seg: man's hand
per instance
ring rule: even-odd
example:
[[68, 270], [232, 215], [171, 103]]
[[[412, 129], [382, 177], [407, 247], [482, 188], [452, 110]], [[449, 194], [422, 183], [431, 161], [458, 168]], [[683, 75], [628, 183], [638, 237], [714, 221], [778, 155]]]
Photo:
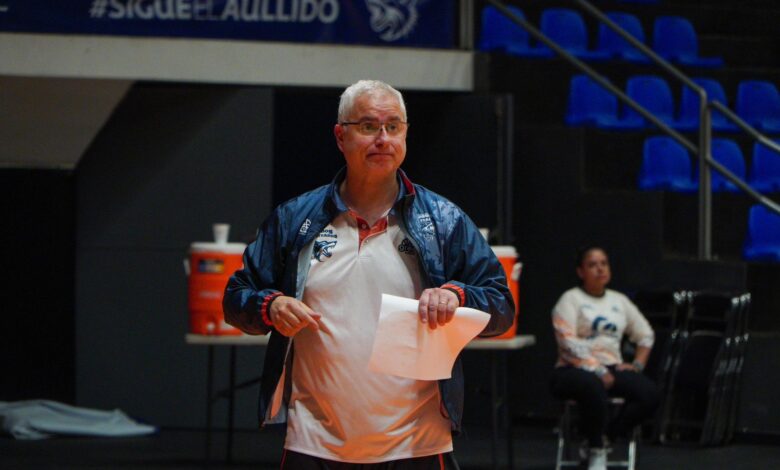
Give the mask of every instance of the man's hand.
[[431, 329], [435, 329], [438, 325], [443, 325], [451, 321], [454, 315], [455, 310], [459, 305], [459, 300], [457, 295], [450, 290], [437, 288], [430, 288], [423, 291], [419, 300], [419, 315], [422, 323], [427, 323]]
[[627, 371], [625, 370], [631, 371], [640, 372], [639, 371], [635, 365], [631, 363], [625, 363], [625, 362], [616, 365], [616, 369], [620, 371]]
[[302, 329], [308, 327], [318, 331], [319, 327], [319, 321], [321, 314], [315, 312], [304, 303], [292, 297], [286, 296], [280, 296], [275, 299], [271, 305], [269, 316], [274, 328], [283, 335], [288, 337], [292, 337]]

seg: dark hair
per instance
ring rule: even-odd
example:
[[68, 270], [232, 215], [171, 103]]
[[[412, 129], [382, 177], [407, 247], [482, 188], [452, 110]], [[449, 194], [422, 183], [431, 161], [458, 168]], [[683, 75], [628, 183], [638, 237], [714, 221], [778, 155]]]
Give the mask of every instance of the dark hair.
[[576, 254], [575, 263], [575, 267], [581, 267], [584, 260], [586, 256], [590, 251], [595, 250], [600, 250], [606, 254], [607, 252], [601, 245], [593, 244], [587, 244], [589, 245], [584, 245], [578, 248]]

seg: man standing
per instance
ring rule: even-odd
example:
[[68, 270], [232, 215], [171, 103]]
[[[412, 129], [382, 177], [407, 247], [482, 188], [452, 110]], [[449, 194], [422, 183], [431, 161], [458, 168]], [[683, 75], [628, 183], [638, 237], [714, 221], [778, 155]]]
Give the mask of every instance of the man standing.
[[271, 333], [261, 382], [260, 419], [263, 424], [288, 423], [282, 469], [409, 469], [458, 468], [452, 453], [452, 432], [459, 432], [463, 406], [463, 376], [459, 359], [454, 366], [451, 380], [421, 381], [371, 372], [368, 368], [383, 293], [419, 299], [419, 320], [432, 329], [446, 327], [458, 306], [469, 306], [492, 314], [482, 336], [498, 335], [510, 327], [515, 308], [500, 264], [472, 221], [453, 203], [421, 186], [412, 184], [400, 168], [406, 154], [407, 115], [402, 94], [384, 82], [363, 80], [348, 87], [341, 96], [334, 135], [347, 164], [332, 183], [281, 204], [264, 223], [255, 242], [246, 249], [243, 268], [231, 277], [224, 296], [225, 321], [251, 334]]

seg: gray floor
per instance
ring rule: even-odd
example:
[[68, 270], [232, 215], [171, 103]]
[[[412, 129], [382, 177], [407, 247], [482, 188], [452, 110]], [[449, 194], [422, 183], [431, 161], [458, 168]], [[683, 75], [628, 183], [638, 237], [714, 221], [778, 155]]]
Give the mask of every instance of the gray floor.
[[[7, 437], [0, 438], [0, 469], [129, 469], [250, 468], [259, 470], [276, 469], [281, 455], [281, 436], [272, 432], [240, 431], [235, 434], [232, 465], [225, 462], [225, 433], [216, 433], [213, 437], [211, 462], [206, 462], [204, 449], [205, 435], [202, 431], [164, 429], [157, 435], [140, 438], [58, 438], [41, 441], [17, 441]], [[737, 443], [722, 447], [702, 449], [698, 448], [660, 446], [643, 443], [640, 447], [638, 469], [780, 469], [780, 445]], [[514, 469], [553, 469], [556, 443], [552, 428], [536, 425], [532, 426], [516, 426], [514, 433]], [[465, 435], [455, 438], [456, 456], [463, 470], [492, 469], [493, 465], [489, 430], [471, 426]], [[501, 442], [499, 468], [508, 468], [505, 458], [506, 446]]]

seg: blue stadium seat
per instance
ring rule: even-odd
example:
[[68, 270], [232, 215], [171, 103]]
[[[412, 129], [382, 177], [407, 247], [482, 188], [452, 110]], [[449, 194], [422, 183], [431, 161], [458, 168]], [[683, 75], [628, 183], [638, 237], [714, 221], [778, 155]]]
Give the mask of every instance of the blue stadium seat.
[[[676, 126], [674, 115], [674, 103], [670, 87], [664, 79], [658, 76], [644, 75], [629, 77], [626, 86], [626, 93], [627, 95], [670, 126]], [[634, 123], [638, 123], [638, 128], [650, 125], [641, 115], [631, 108], [626, 105], [623, 121]]]
[[[600, 22], [599, 27], [597, 45], [596, 50], [603, 52], [612, 57], [638, 63], [649, 63], [650, 61], [645, 55], [605, 24]], [[626, 13], [610, 12], [606, 16], [642, 43], [646, 42], [643, 28], [639, 19], [634, 15]]]
[[760, 143], [756, 142], [753, 147], [751, 170], [750, 171], [749, 184], [755, 189], [762, 192], [780, 192], [780, 154]]
[[749, 211], [748, 220], [748, 231], [743, 250], [743, 258], [747, 260], [780, 262], [780, 215], [776, 214], [762, 205], [753, 205]]
[[563, 48], [572, 54], [580, 58], [588, 60], [606, 60], [610, 56], [604, 52], [591, 50], [588, 49], [588, 35], [584, 20], [580, 14], [575, 10], [560, 8], [550, 8], [543, 11], [541, 17], [541, 23], [540, 28], [543, 33]]
[[677, 16], [659, 16], [654, 21], [653, 50], [668, 60], [678, 62], [682, 64], [701, 67], [719, 67], [723, 65], [723, 59], [719, 57], [698, 57], [698, 39], [692, 24], [687, 19]]
[[643, 160], [639, 176], [639, 188], [643, 190], [665, 190], [679, 192], [694, 192], [698, 186], [692, 178], [691, 160], [686, 149], [672, 138], [664, 136], [655, 136], [645, 140], [643, 148]]
[[765, 81], [755, 80], [746, 80], [739, 83], [737, 91], [736, 106], [736, 112], [742, 119], [760, 130], [768, 132], [780, 132], [780, 96], [777, 89], [773, 83]]
[[[508, 17], [492, 6], [487, 6], [482, 10], [481, 19], [481, 31], [479, 49], [486, 52], [493, 51], [501, 51], [513, 55], [528, 57], [552, 57], [552, 51], [531, 46], [529, 35], [525, 30], [514, 22]], [[524, 13], [519, 8], [512, 6], [507, 7], [517, 17], [525, 19]]]
[[[718, 138], [713, 138], [711, 145], [711, 152], [713, 159], [737, 176], [745, 181], [746, 178], [746, 169], [745, 160], [742, 151], [735, 141], [730, 139]], [[736, 192], [740, 191], [736, 186], [715, 170], [711, 170], [711, 187], [713, 192]], [[699, 178], [698, 165], [695, 166], [695, 178], [697, 182]]]
[[[683, 85], [682, 90], [680, 108], [677, 121], [677, 128], [681, 130], [695, 130], [699, 129], [700, 115], [699, 107], [700, 101], [698, 93], [687, 86]], [[698, 85], [705, 89], [709, 101], [717, 100], [725, 106], [729, 105], [723, 88], [719, 82], [713, 79], [705, 78], [694, 78], [693, 81]], [[711, 126], [713, 130], [720, 131], [734, 131], [738, 128], [722, 114], [717, 111], [713, 110], [711, 114]]]
[[576, 75], [571, 78], [565, 122], [569, 125], [578, 125], [593, 126], [608, 129], [620, 129], [637, 128], [636, 123], [628, 123], [621, 121], [618, 115], [618, 101], [615, 95], [585, 75]]

